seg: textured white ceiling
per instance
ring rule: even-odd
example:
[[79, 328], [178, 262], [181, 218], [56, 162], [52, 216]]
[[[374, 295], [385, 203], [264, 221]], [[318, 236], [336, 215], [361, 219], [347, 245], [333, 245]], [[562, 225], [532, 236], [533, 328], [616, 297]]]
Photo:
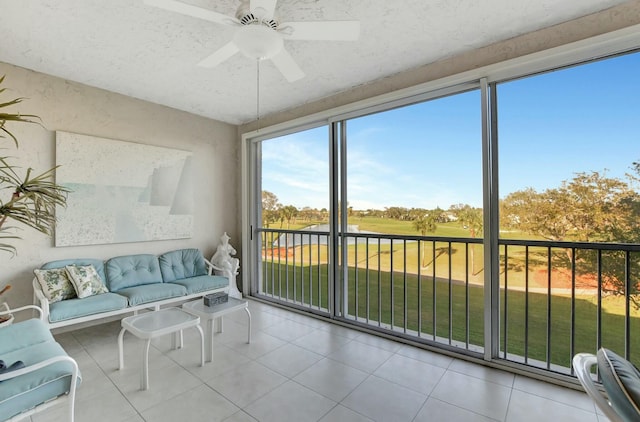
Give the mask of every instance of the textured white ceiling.
[[[232, 39], [235, 29], [147, 6], [140, 0], [0, 0], [0, 61], [234, 124], [252, 121], [256, 116], [256, 63], [240, 54], [212, 69], [197, 67], [198, 62]], [[289, 84], [269, 61], [261, 63], [260, 90], [262, 115], [298, 106], [395, 73], [614, 6], [624, 0], [278, 0], [277, 11], [281, 21], [356, 20], [361, 21], [361, 37], [356, 42], [314, 41], [285, 41], [285, 46], [306, 74], [305, 78]], [[185, 2], [233, 16], [241, 0], [185, 0]]]

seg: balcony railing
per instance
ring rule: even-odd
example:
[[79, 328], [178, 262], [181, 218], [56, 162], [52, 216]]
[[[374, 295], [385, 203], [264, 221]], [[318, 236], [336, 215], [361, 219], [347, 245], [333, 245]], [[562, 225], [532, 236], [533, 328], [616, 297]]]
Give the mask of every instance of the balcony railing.
[[[609, 347], [633, 362], [640, 362], [640, 313], [636, 305], [637, 284], [640, 279], [640, 245], [534, 241], [500, 239], [499, 243], [500, 299], [499, 358], [562, 373], [571, 373], [570, 359], [577, 352], [594, 352], [601, 346]], [[402, 337], [472, 354], [484, 352], [484, 252], [481, 239], [353, 233], [340, 235], [338, 275], [335, 291], [339, 298], [336, 317]], [[262, 248], [258, 295], [329, 316], [329, 301], [335, 286], [330, 286], [329, 232], [261, 229]]]

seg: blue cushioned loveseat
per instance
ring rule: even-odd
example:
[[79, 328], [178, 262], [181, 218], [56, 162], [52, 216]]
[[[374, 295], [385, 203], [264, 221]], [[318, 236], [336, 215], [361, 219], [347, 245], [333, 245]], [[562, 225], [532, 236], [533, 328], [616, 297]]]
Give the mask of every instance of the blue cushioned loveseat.
[[[0, 420], [19, 420], [61, 401], [68, 401], [69, 420], [73, 422], [73, 418], [76, 386], [80, 384], [80, 374], [77, 364], [54, 339], [45, 323], [40, 319], [31, 319], [0, 328], [0, 358], [6, 367], [20, 362], [18, 369], [7, 372], [0, 370]], [[14, 313], [24, 310], [39, 309], [31, 305], [6, 311]]]
[[159, 256], [148, 254], [140, 254], [115, 257], [104, 262], [96, 259], [74, 259], [53, 261], [42, 265], [41, 270], [63, 268], [68, 265], [83, 266], [92, 265], [110, 292], [82, 298], [74, 298], [51, 303], [44, 294], [38, 281], [34, 279], [34, 300], [42, 309], [50, 328], [60, 327], [149, 308], [159, 309], [161, 305], [203, 296], [210, 293], [228, 291], [229, 280], [225, 277], [212, 275], [213, 265], [205, 259], [199, 249], [181, 249], [165, 253]]

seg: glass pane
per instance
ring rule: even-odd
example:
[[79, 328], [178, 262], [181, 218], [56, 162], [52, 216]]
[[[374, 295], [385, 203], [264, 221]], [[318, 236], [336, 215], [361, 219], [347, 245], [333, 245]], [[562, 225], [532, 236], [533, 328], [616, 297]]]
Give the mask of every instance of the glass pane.
[[481, 350], [483, 343], [483, 318], [469, 319], [469, 314], [483, 315], [482, 186], [482, 145], [479, 91], [474, 90], [347, 121], [347, 203], [348, 225], [346, 239], [348, 266], [348, 317], [382, 327], [474, 350]]
[[260, 210], [261, 254], [258, 292], [277, 299], [320, 310], [326, 310], [328, 301], [328, 269], [329, 163], [328, 132], [327, 127], [320, 127], [263, 141], [260, 146], [261, 151], [260, 176], [262, 199]]
[[598, 347], [606, 346], [640, 364], [640, 336], [625, 330], [625, 318], [629, 317], [628, 326], [636, 326], [639, 317], [636, 274], [640, 272], [634, 247], [640, 242], [640, 192], [638, 182], [640, 175], [640, 127], [636, 121], [640, 111], [640, 79], [640, 54], [635, 53], [607, 59], [504, 83], [497, 85], [498, 115], [500, 210], [500, 243], [510, 246], [501, 249], [502, 317], [502, 351], [505, 356], [562, 372], [569, 372], [573, 354], [581, 352], [595, 353]]

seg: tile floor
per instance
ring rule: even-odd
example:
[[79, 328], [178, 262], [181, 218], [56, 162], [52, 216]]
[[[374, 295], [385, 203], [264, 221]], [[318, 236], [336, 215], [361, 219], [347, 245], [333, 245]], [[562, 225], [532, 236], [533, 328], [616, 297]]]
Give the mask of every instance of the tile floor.
[[[150, 390], [139, 391], [142, 342], [129, 334], [125, 336], [125, 369], [118, 370], [117, 340], [119, 321], [56, 335], [57, 339], [77, 361], [83, 374], [83, 382], [77, 393], [76, 422], [100, 422], [223, 421], [227, 422], [270, 421], [284, 422], [437, 421], [605, 421], [585, 394], [505, 372], [477, 365], [331, 324], [254, 301], [250, 301], [253, 323], [252, 344], [246, 344], [246, 314], [242, 311], [225, 316], [224, 332], [215, 336], [214, 362], [199, 367], [199, 337], [194, 329], [185, 332], [185, 349], [171, 350], [170, 335], [154, 341], [150, 353]], [[32, 422], [65, 421], [65, 408], [58, 406], [31, 417]]]

